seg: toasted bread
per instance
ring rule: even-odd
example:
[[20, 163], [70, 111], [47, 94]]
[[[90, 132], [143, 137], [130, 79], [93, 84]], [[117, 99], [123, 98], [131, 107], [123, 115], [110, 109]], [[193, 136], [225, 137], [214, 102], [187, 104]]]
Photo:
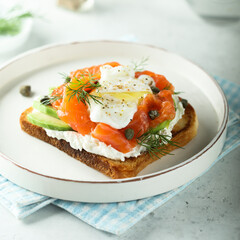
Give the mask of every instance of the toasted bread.
[[[139, 157], [131, 157], [124, 160], [126, 161], [114, 160], [99, 155], [87, 152], [84, 150], [80, 151], [72, 148], [69, 143], [64, 140], [60, 140], [48, 136], [43, 128], [38, 126], [34, 125], [27, 120], [27, 114], [31, 112], [34, 108], [30, 107], [22, 113], [20, 119], [20, 123], [22, 130], [30, 135], [35, 137], [58, 148], [59, 150], [63, 151], [72, 157], [84, 163], [88, 166], [93, 168], [110, 177], [114, 179], [123, 178], [134, 177], [143, 169], [158, 158], [154, 157], [150, 157], [147, 152], [142, 153]], [[185, 113], [181, 119], [177, 123], [172, 131], [173, 136], [172, 141], [177, 142], [180, 147], [184, 146], [194, 138], [197, 133], [198, 123], [197, 117], [194, 109], [189, 103], [185, 109]], [[178, 147], [167, 144], [167, 150], [170, 152]]]

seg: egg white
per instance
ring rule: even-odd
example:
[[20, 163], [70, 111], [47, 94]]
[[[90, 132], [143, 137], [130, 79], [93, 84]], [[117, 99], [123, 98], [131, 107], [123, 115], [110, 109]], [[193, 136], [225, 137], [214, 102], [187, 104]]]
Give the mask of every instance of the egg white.
[[101, 87], [97, 88], [93, 94], [100, 96], [102, 104], [97, 103], [90, 99], [90, 104], [89, 108], [91, 121], [96, 122], [101, 122], [107, 124], [116, 129], [120, 129], [126, 127], [132, 119], [137, 109], [140, 98], [144, 98], [148, 93], [152, 93], [149, 82], [153, 82], [153, 79], [148, 79], [146, 82], [146, 78], [142, 77], [138, 79], [135, 78], [135, 72], [133, 68], [129, 66], [121, 66], [113, 67], [106, 65], [100, 68], [101, 72], [101, 78], [99, 81]]

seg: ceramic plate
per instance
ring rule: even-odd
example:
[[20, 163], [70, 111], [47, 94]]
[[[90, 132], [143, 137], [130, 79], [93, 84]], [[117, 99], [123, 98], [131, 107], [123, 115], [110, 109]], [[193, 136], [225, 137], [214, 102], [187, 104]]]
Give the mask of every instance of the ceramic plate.
[[[49, 46], [31, 51], [16, 58], [3, 66], [0, 70], [0, 114], [1, 118], [0, 131], [0, 173], [13, 182], [27, 189], [52, 197], [69, 200], [91, 202], [109, 202], [133, 200], [151, 196], [165, 192], [180, 186], [197, 177], [207, 169], [217, 157], [221, 150], [225, 139], [228, 110], [227, 102], [221, 89], [217, 83], [200, 68], [187, 60], [177, 55], [152, 46], [123, 42], [99, 41], [97, 42], [79, 42]], [[127, 64], [132, 61], [141, 59], [149, 56], [148, 69], [165, 75], [169, 81], [174, 84], [176, 91], [184, 92], [180, 95], [189, 101], [196, 110], [199, 121], [199, 130], [196, 138], [191, 141], [184, 149], [175, 150], [173, 155], [164, 157], [145, 168], [137, 177], [118, 180], [113, 180], [88, 167], [48, 144], [30, 136], [21, 130], [19, 124], [19, 115], [32, 104], [34, 97], [47, 93], [49, 87], [60, 85], [63, 81], [59, 73], [67, 73], [78, 68], [99, 64], [110, 61], [118, 61], [123, 64]], [[29, 99], [19, 94], [20, 85], [31, 85], [34, 95]]]

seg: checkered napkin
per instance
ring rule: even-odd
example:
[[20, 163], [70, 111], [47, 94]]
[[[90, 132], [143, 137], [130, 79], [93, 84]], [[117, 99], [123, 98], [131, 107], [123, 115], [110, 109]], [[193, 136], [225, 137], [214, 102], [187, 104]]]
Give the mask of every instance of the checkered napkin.
[[[59, 200], [47, 197], [24, 189], [12, 183], [0, 175], [0, 203], [12, 212], [17, 218], [21, 219], [35, 212], [41, 208], [51, 203], [66, 210], [78, 218], [98, 229], [106, 231], [115, 234], [121, 234], [131, 227], [145, 216], [169, 200], [193, 182], [194, 180], [174, 190], [156, 196], [138, 200], [126, 202], [101, 204], [74, 202]], [[230, 108], [228, 130], [226, 141], [222, 152], [218, 158], [214, 161], [213, 165], [220, 159], [236, 147], [240, 145], [240, 109], [238, 95], [240, 91], [240, 86], [225, 80], [216, 77], [217, 80], [226, 94]]]

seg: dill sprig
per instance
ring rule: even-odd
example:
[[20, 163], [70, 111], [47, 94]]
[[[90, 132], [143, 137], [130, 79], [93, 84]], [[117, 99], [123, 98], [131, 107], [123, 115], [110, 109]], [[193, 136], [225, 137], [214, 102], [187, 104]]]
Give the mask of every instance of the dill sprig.
[[71, 80], [70, 76], [65, 73], [59, 73], [65, 81], [65, 83], [67, 83], [71, 81]]
[[180, 91], [179, 92], [175, 92], [174, 90], [174, 95], [178, 95], [184, 93]]
[[133, 61], [131, 62], [133, 66], [133, 68], [135, 72], [139, 72], [144, 70], [146, 65], [147, 65], [147, 61], [149, 60], [149, 57], [143, 57], [140, 61], [136, 62], [138, 61]]
[[99, 96], [94, 95], [90, 93], [93, 90], [100, 87], [101, 86], [99, 82], [94, 79], [93, 75], [92, 75], [89, 73], [87, 77], [89, 78], [86, 82], [86, 78], [85, 80], [86, 75], [82, 74], [80, 78], [79, 79], [75, 78], [75, 82], [70, 82], [70, 83], [66, 85], [67, 93], [68, 98], [69, 96], [69, 102], [72, 98], [76, 97], [78, 101], [79, 102], [83, 102], [86, 106], [86, 104], [90, 105], [90, 99], [91, 99], [96, 103], [102, 104], [101, 100], [100, 102], [101, 97]]
[[11, 35], [13, 36], [19, 33], [21, 29], [22, 25], [22, 20], [26, 18], [29, 18], [34, 17], [33, 13], [32, 13], [29, 11], [24, 11], [19, 8], [18, 6], [11, 9], [5, 14], [7, 16], [0, 17], [0, 35]]
[[169, 150], [168, 151], [167, 145], [171, 145], [180, 148], [180, 146], [175, 142], [170, 140], [170, 136], [164, 134], [160, 134], [159, 131], [159, 129], [155, 128], [153, 128], [151, 129], [136, 139], [138, 140], [138, 144], [146, 148], [146, 150], [150, 155], [152, 157], [154, 156], [158, 158], [160, 157], [159, 155], [163, 156], [164, 155], [168, 154], [172, 155]]
[[40, 99], [40, 102], [45, 105], [50, 105], [54, 102], [58, 100], [63, 98], [63, 96], [59, 95], [55, 95], [51, 96], [44, 96], [44, 97]]
[[163, 90], [170, 90], [171, 86], [170, 82], [169, 84], [162, 89]]

